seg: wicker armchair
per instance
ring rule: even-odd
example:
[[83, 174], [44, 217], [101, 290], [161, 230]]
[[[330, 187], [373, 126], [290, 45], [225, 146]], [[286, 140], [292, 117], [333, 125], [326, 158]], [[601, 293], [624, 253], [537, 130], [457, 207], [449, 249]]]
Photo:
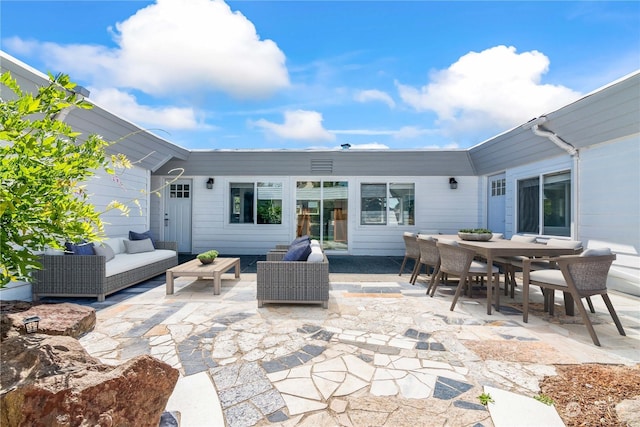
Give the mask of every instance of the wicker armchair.
[[325, 254], [323, 262], [287, 261], [281, 261], [287, 251], [275, 250], [267, 253], [267, 261], [257, 261], [257, 293], [258, 307], [262, 307], [266, 303], [286, 303], [321, 304], [324, 309], [328, 308], [329, 292], [329, 264]]
[[600, 294], [621, 336], [626, 335], [618, 317], [607, 293], [606, 281], [611, 264], [616, 258], [615, 254], [605, 255], [589, 255], [586, 251], [584, 256], [565, 256], [550, 258], [550, 261], [557, 263], [559, 269], [531, 270], [531, 263], [535, 260], [523, 260], [523, 321], [528, 323], [529, 297], [529, 285], [539, 285], [543, 290], [545, 310], [553, 314], [554, 300], [554, 291], [559, 290], [565, 293], [565, 305], [575, 302], [591, 337], [596, 346], [601, 346], [581, 299]]
[[[434, 281], [431, 296], [435, 293], [435, 289], [443, 274], [460, 277], [460, 279], [450, 309], [452, 312], [464, 287], [468, 284], [468, 296], [471, 297], [472, 286], [471, 282], [473, 277], [487, 275], [487, 267], [486, 263], [474, 260], [475, 254], [474, 250], [462, 247], [454, 244], [443, 243], [439, 240], [436, 244], [440, 254], [440, 268]], [[496, 303], [496, 307], [499, 307], [499, 269], [492, 265], [492, 277], [487, 277], [487, 286], [493, 286], [496, 288], [494, 292]], [[491, 304], [491, 300], [486, 303]]]
[[430, 266], [432, 268], [427, 294], [434, 288], [434, 284], [435, 278], [440, 267], [440, 255], [435, 240], [427, 236], [419, 235], [417, 240], [420, 253], [420, 258], [411, 283], [414, 284], [420, 274], [421, 269], [424, 264], [426, 271], [428, 275]]
[[400, 269], [399, 276], [401, 276], [404, 270], [407, 260], [411, 258], [415, 262], [410, 281], [412, 281], [418, 267], [419, 260], [420, 256], [420, 251], [418, 245], [417, 239], [417, 235], [409, 232], [403, 232], [403, 238], [405, 245], [405, 252], [403, 260]]

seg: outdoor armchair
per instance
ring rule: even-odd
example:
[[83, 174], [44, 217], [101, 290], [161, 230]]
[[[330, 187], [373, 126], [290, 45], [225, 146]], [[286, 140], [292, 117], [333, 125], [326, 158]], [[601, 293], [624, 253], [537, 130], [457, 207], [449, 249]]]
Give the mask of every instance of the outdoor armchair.
[[534, 260], [523, 260], [523, 321], [528, 323], [529, 299], [529, 288], [532, 284], [542, 287], [545, 300], [545, 309], [553, 315], [554, 299], [554, 290], [561, 290], [565, 296], [565, 305], [575, 302], [591, 337], [596, 346], [601, 346], [587, 312], [582, 302], [582, 298], [588, 298], [593, 295], [601, 295], [608, 310], [620, 334], [625, 337], [625, 333], [608, 295], [606, 281], [611, 264], [616, 258], [615, 254], [611, 254], [610, 250], [596, 250], [592, 249], [586, 251], [581, 255], [573, 255], [556, 257], [549, 260], [556, 263], [559, 269], [531, 270], [531, 265]]
[[407, 260], [411, 259], [415, 262], [411, 277], [412, 280], [417, 268], [420, 256], [420, 251], [418, 245], [417, 239], [417, 235], [413, 233], [407, 232], [403, 232], [403, 238], [405, 245], [405, 252], [403, 260], [400, 269], [399, 276], [401, 276], [404, 270]]
[[430, 278], [427, 293], [434, 287], [434, 281], [440, 266], [440, 255], [435, 240], [429, 236], [419, 235], [418, 234], [417, 241], [420, 253], [420, 257], [411, 283], [414, 284], [420, 273], [422, 266], [424, 265], [426, 270], [426, 274], [429, 274], [429, 268], [431, 268]]
[[[452, 312], [463, 289], [468, 285], [468, 296], [472, 298], [472, 278], [479, 276], [487, 276], [487, 263], [474, 260], [475, 254], [474, 250], [462, 247], [455, 243], [443, 243], [440, 239], [436, 244], [440, 254], [440, 267], [432, 290], [431, 297], [435, 293], [435, 289], [443, 274], [460, 277], [450, 309]], [[499, 306], [499, 270], [496, 266], [492, 266], [491, 277], [487, 277], [487, 286], [494, 286], [495, 290], [496, 305]], [[491, 300], [486, 303], [491, 304]]]

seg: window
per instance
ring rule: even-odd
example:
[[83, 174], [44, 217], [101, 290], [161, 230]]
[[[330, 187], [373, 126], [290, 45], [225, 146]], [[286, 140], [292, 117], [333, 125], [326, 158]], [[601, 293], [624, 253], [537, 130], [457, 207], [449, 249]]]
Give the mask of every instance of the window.
[[507, 179], [503, 178], [501, 179], [497, 179], [492, 181], [491, 184], [491, 196], [504, 196], [506, 192], [506, 180]]
[[[571, 180], [570, 171], [545, 175], [540, 177], [530, 178], [518, 181], [518, 220], [517, 229], [519, 233], [530, 233], [559, 236], [571, 236]], [[542, 190], [539, 183], [542, 182]]]
[[258, 183], [230, 183], [230, 223], [259, 224], [282, 224], [282, 183], [256, 182]]
[[361, 225], [414, 225], [415, 184], [401, 183], [369, 183], [367, 184], [361, 184]]
[[189, 198], [190, 196], [190, 185], [188, 184], [170, 184], [170, 198]]

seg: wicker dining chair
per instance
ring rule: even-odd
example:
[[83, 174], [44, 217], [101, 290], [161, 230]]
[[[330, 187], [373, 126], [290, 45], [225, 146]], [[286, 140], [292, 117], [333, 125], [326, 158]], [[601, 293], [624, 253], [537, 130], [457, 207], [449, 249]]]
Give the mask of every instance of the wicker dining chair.
[[523, 264], [523, 321], [528, 323], [529, 299], [529, 286], [534, 285], [540, 286], [544, 291], [545, 310], [553, 314], [554, 300], [554, 291], [559, 290], [565, 293], [565, 302], [568, 294], [573, 299], [572, 303], [576, 304], [595, 346], [601, 346], [588, 314], [582, 302], [582, 298], [588, 298], [594, 295], [601, 295], [608, 310], [621, 336], [626, 335], [608, 295], [606, 282], [610, 266], [617, 257], [607, 249], [590, 249], [579, 255], [573, 255], [550, 258], [550, 261], [555, 262], [560, 269], [531, 270], [530, 265], [533, 260], [525, 260]]
[[[479, 276], [487, 276], [487, 263], [474, 260], [475, 254], [474, 250], [462, 247], [458, 245], [454, 242], [450, 243], [444, 243], [439, 240], [436, 244], [440, 254], [440, 267], [432, 290], [431, 297], [435, 292], [435, 290], [443, 274], [459, 277], [460, 279], [450, 309], [452, 312], [463, 289], [467, 286], [468, 292], [468, 296], [472, 298], [472, 278]], [[496, 306], [499, 306], [499, 269], [492, 265], [492, 270], [491, 277], [487, 277], [487, 286], [494, 286], [494, 292], [496, 300]], [[486, 303], [491, 304], [491, 300]]]
[[[504, 276], [504, 294], [506, 297], [509, 293], [512, 299], [515, 297], [515, 288], [517, 285], [515, 276], [517, 263], [521, 263], [523, 259], [528, 257], [508, 256], [505, 257], [500, 257], [494, 258], [493, 262], [499, 266], [503, 270]], [[517, 234], [512, 236], [510, 240], [515, 241], [531, 243], [536, 242], [536, 236], [526, 236]]]
[[427, 291], [427, 295], [432, 288], [432, 287], [440, 265], [440, 255], [435, 240], [431, 237], [423, 235], [418, 235], [417, 240], [420, 253], [420, 257], [418, 262], [418, 266], [410, 283], [415, 284], [423, 265], [425, 266], [426, 274], [429, 275], [429, 270], [431, 269], [429, 284]]
[[411, 259], [414, 260], [414, 268], [413, 268], [411, 277], [412, 279], [418, 265], [420, 256], [420, 252], [417, 241], [417, 235], [413, 233], [407, 232], [403, 232], [403, 238], [405, 245], [405, 252], [403, 260], [400, 269], [399, 276], [401, 276], [404, 270], [407, 260]]

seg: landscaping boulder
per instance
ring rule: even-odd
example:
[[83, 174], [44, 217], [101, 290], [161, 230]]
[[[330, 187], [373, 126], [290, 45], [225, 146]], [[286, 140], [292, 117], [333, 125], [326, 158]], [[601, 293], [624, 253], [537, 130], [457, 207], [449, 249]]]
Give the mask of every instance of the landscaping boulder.
[[178, 379], [179, 372], [167, 364], [147, 355], [139, 356], [117, 367], [105, 365], [88, 354], [76, 339], [65, 336], [51, 336], [40, 334], [31, 334], [8, 337], [4, 340], [0, 349], [2, 368], [0, 375], [0, 425], [5, 426], [127, 426], [157, 426], [165, 407]]
[[78, 338], [95, 328], [96, 320], [96, 313], [94, 308], [70, 303], [46, 304], [36, 304], [20, 301], [2, 301], [0, 308], [2, 315], [2, 328], [1, 335], [2, 339], [17, 334], [25, 334], [24, 319], [30, 317], [37, 316], [39, 319], [38, 332], [49, 335], [64, 335]]

